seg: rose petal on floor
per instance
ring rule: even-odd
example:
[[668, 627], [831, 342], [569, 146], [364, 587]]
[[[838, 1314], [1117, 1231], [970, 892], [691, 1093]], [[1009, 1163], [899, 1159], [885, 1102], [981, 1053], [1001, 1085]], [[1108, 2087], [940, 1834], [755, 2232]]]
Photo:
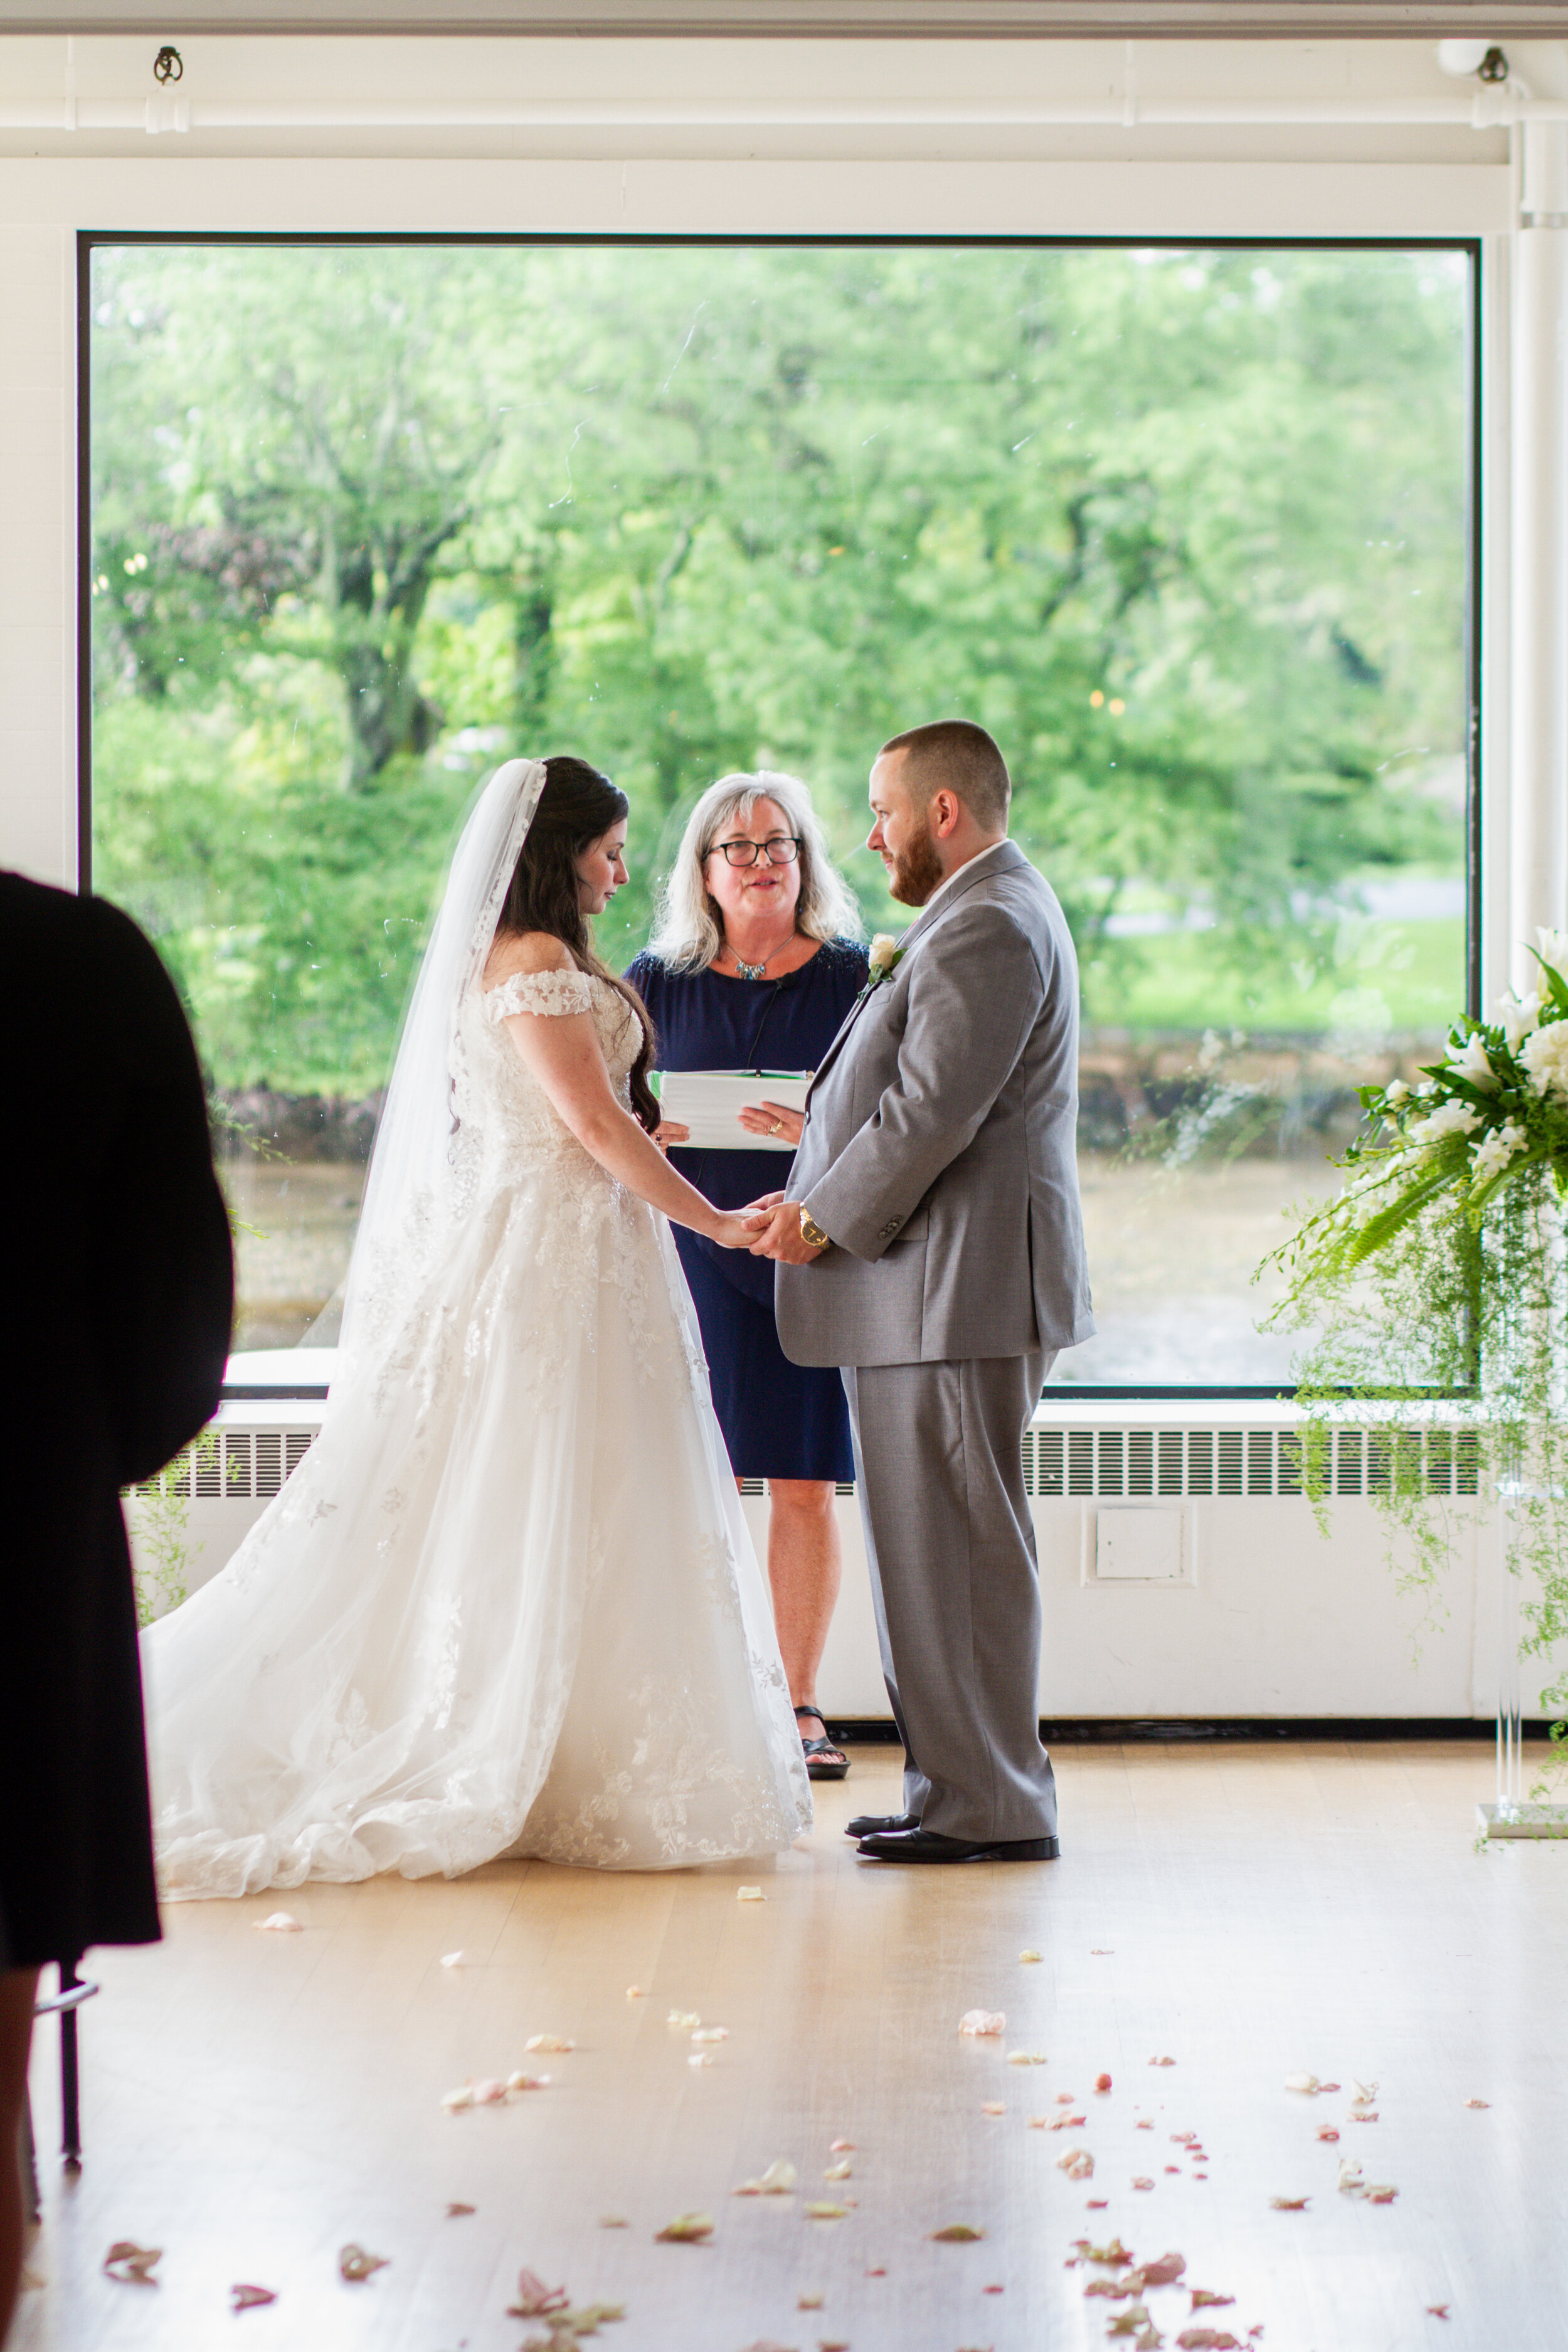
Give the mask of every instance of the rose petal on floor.
[[259, 1932], [289, 1933], [303, 1932], [302, 1925], [294, 1916], [283, 1911], [278, 1911], [260, 1921], [252, 1923], [254, 1927]]
[[1331, 2126], [1323, 2126], [1317, 2130], [1316, 2137], [1320, 2142], [1337, 2143], [1340, 2137], [1338, 2127]]
[[1471, 2109], [1483, 2110], [1488, 2108], [1490, 2103], [1479, 2097], [1468, 2097], [1463, 2103], [1466, 2107]]
[[508, 2316], [535, 2317], [563, 2310], [569, 2305], [570, 2298], [566, 2286], [549, 2287], [538, 2274], [525, 2267], [519, 2274], [516, 2304], [508, 2307]]
[[1006, 2111], [1005, 2103], [997, 2101], [987, 2101], [982, 2103], [981, 2112], [987, 2116], [998, 2117], [1004, 2116]]
[[797, 2297], [797, 2308], [801, 2310], [811, 2310], [823, 2308], [826, 2295], [820, 2291], [802, 2291]]
[[850, 2209], [848, 2205], [829, 2200], [813, 2200], [806, 2203], [804, 2211], [806, 2218], [818, 2221], [835, 2221], [847, 2217]]
[[1375, 2103], [1378, 2090], [1377, 2082], [1365, 2084], [1352, 2080], [1351, 2089], [1352, 2101], [1359, 2105], [1370, 2105]]
[[1084, 2148], [1069, 2148], [1062, 2152], [1056, 2160], [1058, 2168], [1063, 2170], [1070, 2179], [1086, 2179], [1091, 2178], [1094, 2171], [1094, 2159], [1091, 2153]]
[[1048, 2062], [1045, 2053], [1020, 2051], [1009, 2052], [1007, 2058], [1007, 2063], [1016, 2066], [1026, 2066], [1043, 2065]]
[[1033, 1964], [1039, 1963], [1044, 1959], [1041, 1951], [1031, 1948], [1026, 1948], [1019, 1952], [1019, 1961], [1024, 1964]]
[[549, 2054], [572, 2053], [577, 2046], [574, 2041], [548, 2033], [538, 2033], [529, 2038], [525, 2042], [525, 2053], [543, 2053]]
[[713, 2235], [714, 2224], [711, 2215], [705, 2212], [692, 2212], [679, 2216], [656, 2234], [656, 2242], [702, 2243]]
[[689, 2032], [700, 2026], [700, 2013], [672, 2010], [668, 2014], [667, 2021], [669, 2026]]
[[1234, 2305], [1234, 2296], [1194, 2286], [1190, 2291], [1192, 2295], [1191, 2308], [1194, 2311], [1200, 2308], [1226, 2306]]
[[981, 2009], [972, 2009], [962, 2015], [958, 2028], [961, 2036], [985, 2037], [1001, 2035], [1005, 2031], [1006, 2020], [1005, 2012], [993, 2012]]
[[1426, 2307], [1426, 2315], [1436, 2316], [1446, 2321], [1450, 2318], [1450, 2307], [1447, 2303], [1430, 2305]]
[[1307, 2095], [1314, 2095], [1323, 2087], [1316, 2075], [1307, 2072], [1300, 2072], [1286, 2075], [1283, 2085], [1288, 2092]]
[[603, 2229], [625, 2229], [630, 2225], [624, 2216], [615, 2215], [601, 2216], [597, 2226]]
[[1087, 2118], [1084, 2113], [1074, 2113], [1065, 2107], [1048, 2121], [1048, 2128], [1053, 2131], [1085, 2126]]
[[357, 2243], [350, 2242], [340, 2248], [338, 2262], [339, 2273], [346, 2282], [362, 2283], [381, 2268], [387, 2266], [390, 2259], [372, 2253]]
[[1096, 2076], [1094, 2087], [1096, 2093], [1101, 2095], [1109, 2093], [1112, 2087], [1112, 2078], [1109, 2073], [1102, 2073]]
[[162, 2257], [162, 2249], [142, 2247], [134, 2241], [119, 2241], [112, 2243], [106, 2255], [103, 2265], [104, 2272], [126, 2284], [156, 2284], [151, 2274]]
[[440, 1966], [447, 1969], [455, 1969], [464, 1964], [466, 1960], [466, 1951], [458, 1949], [441, 1957]]
[[639, 1985], [634, 1984], [626, 1988], [626, 2000], [639, 2000], [645, 1997], [644, 1989]]
[[473, 2085], [468, 2084], [442, 2095], [440, 2105], [447, 2110], [453, 2113], [471, 2107], [474, 2103]]
[[711, 2066], [714, 2063], [713, 2053], [707, 2049], [690, 2053], [687, 2062], [689, 2067], [696, 2068]]
[[737, 1888], [737, 1902], [762, 1902], [766, 1899], [762, 1886], [742, 1885]]
[[1148, 2063], [1151, 2066], [1161, 2067], [1167, 2067], [1173, 2066], [1176, 2063], [1173, 2057], [1168, 2055], [1151, 2057]]
[[1077, 2259], [1105, 2267], [1120, 2269], [1131, 2266], [1134, 2258], [1131, 2251], [1125, 2248], [1118, 2236], [1114, 2236], [1102, 2246], [1096, 2247], [1088, 2238], [1079, 2238], [1072, 2242], [1077, 2252]]
[[979, 2242], [986, 2235], [984, 2230], [963, 2222], [954, 2222], [943, 2226], [928, 2234], [933, 2242], [965, 2243]]
[[236, 2313], [247, 2309], [258, 2307], [274, 2303], [278, 2298], [276, 2292], [261, 2285], [250, 2284], [235, 2284], [229, 2290], [233, 2309]]
[[1141, 2290], [1144, 2286], [1160, 2286], [1173, 2284], [1179, 2280], [1186, 2266], [1184, 2256], [1178, 2252], [1168, 2251], [1160, 2256], [1141, 2265], [1135, 2274]]
[[721, 2026], [704, 2027], [692, 2032], [691, 2039], [694, 2042], [705, 2044], [721, 2042], [729, 2038], [729, 2030]]
[[472, 2085], [472, 2105], [477, 2105], [505, 2103], [508, 2084], [496, 2078], [483, 2078]]
[[1154, 2179], [1145, 2176], [1132, 2178], [1131, 2184], [1132, 2189], [1140, 2191], [1152, 2191], [1155, 2186]]
[[472, 2204], [460, 2201], [448, 2201], [446, 2210], [446, 2218], [457, 2218], [473, 2215], [477, 2210]]
[[[743, 2182], [731, 2193], [739, 2196], [786, 2195], [793, 2193], [797, 2184], [798, 2176], [795, 2164], [782, 2158], [773, 2160], [761, 2176]], [[844, 2169], [847, 2176], [848, 2168], [847, 2165]]]
[[834, 2155], [855, 2151], [857, 2145], [852, 2140], [843, 2137], [839, 2137], [833, 2140], [830, 2144], [829, 2153]]
[[1292, 2198], [1275, 2196], [1269, 2199], [1270, 2209], [1280, 2211], [1300, 2211], [1306, 2210], [1310, 2200], [1308, 2197]]
[[[552, 2078], [548, 2074], [532, 2074], [521, 2070], [515, 2070], [507, 2079], [505, 2088], [508, 2093], [521, 2093], [548, 2087]], [[475, 2103], [479, 2105], [479, 2090], [484, 2086], [475, 2086]]]
[[853, 2168], [849, 2158], [846, 2157], [836, 2161], [824, 2170], [823, 2179], [830, 2182], [847, 2179], [852, 2177]]

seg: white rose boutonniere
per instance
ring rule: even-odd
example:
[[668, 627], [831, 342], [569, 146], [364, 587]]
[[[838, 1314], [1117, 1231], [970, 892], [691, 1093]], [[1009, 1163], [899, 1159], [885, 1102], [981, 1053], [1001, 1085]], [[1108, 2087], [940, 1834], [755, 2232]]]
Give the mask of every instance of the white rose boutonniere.
[[889, 979], [905, 952], [900, 940], [892, 934], [876, 934], [870, 942], [868, 979], [865, 985], [868, 992]]

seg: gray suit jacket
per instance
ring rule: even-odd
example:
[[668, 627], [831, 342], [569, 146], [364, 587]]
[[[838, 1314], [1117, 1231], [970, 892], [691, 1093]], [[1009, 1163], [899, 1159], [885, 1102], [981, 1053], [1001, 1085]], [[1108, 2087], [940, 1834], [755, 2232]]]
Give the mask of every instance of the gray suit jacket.
[[909, 928], [894, 975], [860, 1000], [828, 1048], [808, 1095], [806, 1122], [786, 1189], [832, 1237], [837, 1247], [809, 1265], [776, 1267], [776, 1319], [785, 1356], [802, 1365], [868, 1366], [1055, 1351], [1093, 1335], [1076, 1171], [1078, 974], [1071, 938], [1055, 894], [1016, 845], [1008, 840], [973, 860]]

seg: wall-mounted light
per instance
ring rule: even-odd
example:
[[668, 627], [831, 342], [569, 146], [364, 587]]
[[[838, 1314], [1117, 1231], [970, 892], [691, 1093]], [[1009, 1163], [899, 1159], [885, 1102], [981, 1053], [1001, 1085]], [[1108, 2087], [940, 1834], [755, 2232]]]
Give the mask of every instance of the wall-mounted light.
[[1486, 82], [1498, 83], [1507, 80], [1509, 70], [1508, 59], [1501, 47], [1484, 39], [1450, 38], [1438, 42], [1436, 55], [1440, 69], [1453, 78], [1476, 77]]

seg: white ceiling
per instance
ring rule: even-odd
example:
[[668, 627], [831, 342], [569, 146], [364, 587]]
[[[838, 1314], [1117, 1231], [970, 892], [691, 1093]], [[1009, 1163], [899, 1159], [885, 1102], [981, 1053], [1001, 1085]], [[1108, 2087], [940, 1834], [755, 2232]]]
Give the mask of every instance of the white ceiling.
[[720, 35], [1081, 38], [1091, 37], [1269, 39], [1427, 39], [1452, 33], [1497, 39], [1568, 37], [1568, 6], [1561, 0], [1504, 0], [1488, 11], [1472, 0], [592, 0], [574, 7], [570, 0], [164, 0], [155, 12], [124, 0], [0, 0], [0, 34], [112, 33], [173, 38], [201, 33], [421, 33], [449, 37], [476, 34], [615, 34]]

